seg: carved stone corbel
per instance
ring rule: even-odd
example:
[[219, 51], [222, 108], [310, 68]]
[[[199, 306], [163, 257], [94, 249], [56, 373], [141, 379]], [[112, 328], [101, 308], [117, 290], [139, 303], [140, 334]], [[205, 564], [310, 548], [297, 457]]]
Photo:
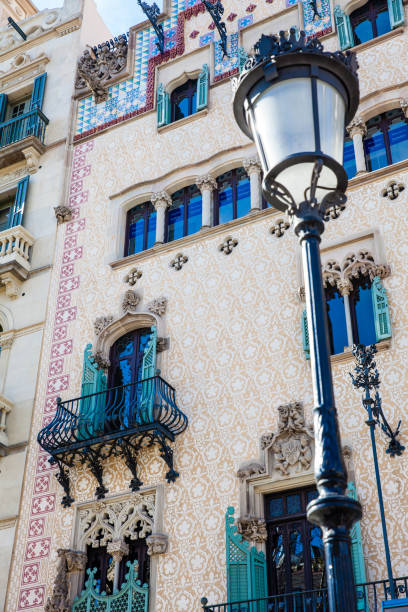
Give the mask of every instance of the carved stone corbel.
[[167, 553], [168, 547], [168, 536], [165, 534], [156, 533], [149, 536], [146, 541], [148, 548], [148, 552], [149, 556], [159, 555]]
[[267, 534], [266, 521], [256, 517], [247, 516], [237, 519], [237, 527], [238, 533], [240, 533], [245, 540], [255, 543], [263, 544], [267, 539]]
[[30, 146], [22, 150], [22, 152], [26, 160], [27, 167], [30, 174], [34, 174], [38, 171], [41, 154], [34, 146]]
[[58, 207], [54, 207], [54, 210], [58, 225], [59, 224], [60, 224], [71, 221], [72, 219], [73, 213], [72, 208], [71, 208], [67, 206], [56, 206]]
[[59, 560], [58, 564], [57, 573], [54, 583], [52, 594], [48, 599], [44, 608], [45, 612], [70, 612], [72, 608], [72, 603], [74, 598], [77, 594], [76, 574], [79, 574], [85, 570], [87, 558], [85, 553], [62, 549], [57, 550]]

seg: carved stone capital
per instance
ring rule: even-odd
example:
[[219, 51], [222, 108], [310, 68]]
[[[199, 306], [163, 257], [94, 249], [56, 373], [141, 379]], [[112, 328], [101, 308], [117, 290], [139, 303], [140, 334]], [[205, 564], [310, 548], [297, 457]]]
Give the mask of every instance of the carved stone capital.
[[344, 296], [349, 296], [353, 289], [353, 285], [350, 279], [339, 279], [336, 284], [340, 294], [344, 297]]
[[27, 167], [30, 174], [33, 174], [37, 172], [39, 165], [41, 154], [38, 149], [37, 150], [33, 145], [21, 150], [26, 160]]
[[154, 193], [151, 197], [151, 201], [153, 205], [156, 210], [160, 209], [164, 209], [165, 210], [172, 204], [172, 200], [170, 195], [165, 191], [161, 191], [161, 192]]
[[85, 571], [87, 563], [87, 554], [83, 552], [79, 552], [70, 550], [65, 550], [65, 556], [67, 564], [67, 570], [68, 574], [81, 573], [79, 572]]
[[169, 349], [170, 345], [170, 338], [158, 337], [156, 347], [157, 353], [160, 353], [165, 351]]
[[112, 323], [114, 319], [113, 315], [106, 315], [108, 316], [103, 316], [99, 317], [95, 320], [94, 325], [95, 334], [98, 336], [102, 333], [102, 331]]
[[354, 118], [347, 127], [347, 131], [352, 139], [355, 134], [359, 134], [364, 137], [367, 133], [367, 130], [365, 122], [359, 116], [355, 116]]
[[107, 551], [114, 559], [115, 563], [119, 563], [123, 557], [129, 555], [129, 547], [123, 539], [117, 539], [109, 542], [107, 547]]
[[254, 173], [260, 175], [262, 171], [262, 167], [260, 162], [258, 158], [256, 157], [251, 157], [253, 158], [248, 158], [243, 161], [243, 166], [246, 172], [249, 176]]
[[200, 190], [202, 192], [206, 190], [211, 192], [217, 188], [217, 183], [215, 179], [209, 174], [196, 178], [196, 184], [197, 186]]
[[240, 533], [245, 540], [261, 544], [267, 541], [267, 532], [266, 523], [264, 519], [254, 517], [246, 516], [248, 517], [239, 518], [237, 521], [237, 527], [238, 533]]
[[56, 206], [58, 207], [54, 207], [54, 210], [58, 225], [59, 224], [60, 224], [71, 221], [73, 213], [71, 208], [67, 206]]
[[158, 555], [166, 553], [168, 548], [168, 535], [156, 533], [149, 536], [146, 541], [148, 548], [148, 552], [149, 556]]
[[10, 349], [13, 343], [14, 339], [14, 332], [4, 332], [0, 334], [0, 346], [1, 350], [5, 350]]
[[70, 608], [69, 593], [69, 587], [68, 572], [66, 556], [66, 550], [60, 549], [57, 552], [59, 558], [57, 572], [51, 596], [48, 599], [44, 608], [45, 612], [69, 612]]
[[147, 306], [147, 309], [154, 314], [158, 315], [159, 316], [163, 316], [166, 312], [168, 301], [166, 297], [161, 297], [151, 301]]
[[400, 105], [403, 112], [406, 118], [408, 118], [408, 99], [406, 98], [401, 98], [400, 101]]
[[125, 292], [122, 301], [122, 309], [124, 313], [128, 312], [132, 313], [136, 311], [137, 307], [141, 300], [134, 290], [129, 290]]

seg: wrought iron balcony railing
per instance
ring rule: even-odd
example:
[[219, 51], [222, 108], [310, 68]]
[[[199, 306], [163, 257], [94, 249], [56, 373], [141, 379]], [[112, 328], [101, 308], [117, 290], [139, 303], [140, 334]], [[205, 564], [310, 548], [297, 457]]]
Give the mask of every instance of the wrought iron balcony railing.
[[129, 487], [134, 491], [138, 490], [142, 484], [137, 475], [137, 456], [140, 449], [146, 446], [159, 445], [161, 455], [169, 468], [166, 477], [169, 482], [175, 481], [179, 474], [173, 469], [173, 452], [168, 443], [187, 428], [188, 420], [185, 414], [177, 407], [174, 388], [158, 375], [141, 381], [63, 402], [58, 397], [56, 413], [52, 421], [38, 433], [38, 441], [42, 448], [51, 454], [51, 463], [57, 463], [59, 467], [58, 479], [66, 494], [62, 501], [64, 506], [70, 506], [73, 500], [70, 494], [69, 468], [78, 463], [88, 463], [98, 482], [96, 493], [98, 499], [103, 498], [107, 490], [103, 484], [103, 474], [102, 461], [112, 455], [123, 457], [133, 476]]
[[[327, 589], [320, 589], [316, 590], [292, 592], [268, 597], [213, 605], [209, 605], [206, 597], [201, 600], [204, 612], [329, 612]], [[357, 612], [381, 612], [381, 602], [391, 599], [389, 581], [383, 580], [356, 585], [357, 599]], [[408, 593], [408, 576], [394, 579], [396, 593], [400, 596], [407, 597]]]
[[0, 124], [0, 148], [2, 148], [31, 136], [36, 137], [43, 145], [44, 143], [46, 128], [49, 122], [48, 118], [38, 109], [34, 109], [34, 110], [9, 120]]

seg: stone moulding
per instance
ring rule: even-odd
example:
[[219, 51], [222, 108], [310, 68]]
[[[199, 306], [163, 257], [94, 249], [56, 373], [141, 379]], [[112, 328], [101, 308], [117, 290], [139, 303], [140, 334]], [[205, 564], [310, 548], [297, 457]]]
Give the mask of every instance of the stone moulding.
[[353, 288], [353, 279], [362, 276], [368, 276], [372, 282], [376, 275], [383, 279], [389, 276], [391, 272], [389, 266], [384, 264], [377, 264], [373, 256], [369, 250], [361, 249], [346, 256], [341, 263], [333, 259], [326, 262], [323, 267], [322, 274], [324, 287], [336, 287], [342, 296], [349, 295]]

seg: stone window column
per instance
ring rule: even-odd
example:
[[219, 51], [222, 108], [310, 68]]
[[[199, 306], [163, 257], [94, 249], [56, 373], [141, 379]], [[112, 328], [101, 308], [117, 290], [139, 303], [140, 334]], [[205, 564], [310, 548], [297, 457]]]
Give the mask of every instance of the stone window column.
[[352, 121], [347, 128], [348, 133], [353, 141], [355, 155], [356, 165], [356, 174], [362, 173], [367, 171], [365, 157], [364, 153], [363, 138], [367, 133], [367, 129], [365, 124], [360, 117], [355, 117]]
[[124, 556], [127, 556], [129, 553], [129, 547], [124, 540], [120, 539], [119, 540], [115, 540], [109, 543], [107, 547], [107, 552], [113, 557], [114, 563], [114, 578], [113, 582], [114, 590], [117, 590], [119, 587], [119, 577], [120, 563]]
[[243, 166], [250, 178], [251, 212], [259, 210], [262, 208], [262, 199], [261, 176], [262, 169], [259, 161], [257, 157], [244, 160]]
[[156, 244], [160, 244], [164, 243], [165, 235], [165, 215], [167, 208], [172, 204], [172, 200], [168, 193], [164, 191], [152, 194], [151, 201], [157, 212], [156, 225]]
[[202, 196], [202, 229], [213, 226], [213, 192], [217, 187], [217, 181], [210, 175], [208, 174], [197, 178], [196, 183], [197, 186], [201, 192]]

